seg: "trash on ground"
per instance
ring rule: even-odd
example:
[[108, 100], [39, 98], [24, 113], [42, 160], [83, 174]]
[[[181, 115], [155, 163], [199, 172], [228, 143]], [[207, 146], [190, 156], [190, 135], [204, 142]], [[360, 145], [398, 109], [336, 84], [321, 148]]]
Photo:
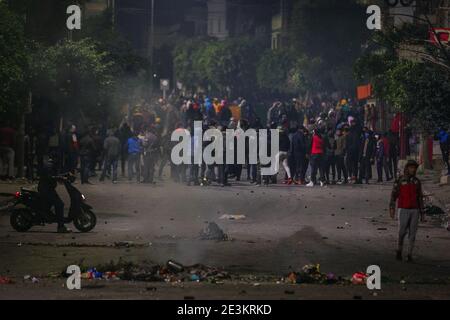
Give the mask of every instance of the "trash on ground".
[[352, 284], [358, 285], [365, 284], [367, 279], [367, 274], [366, 274], [362, 272], [358, 272], [354, 273], [351, 280]]
[[427, 215], [444, 215], [445, 213], [445, 211], [439, 207], [434, 205], [429, 205], [424, 208], [424, 213]]
[[200, 233], [200, 238], [203, 240], [213, 240], [224, 241], [228, 240], [228, 235], [224, 233], [222, 229], [215, 223], [214, 222], [210, 222], [207, 227], [204, 228]]
[[292, 284], [302, 284], [306, 283], [313, 284], [347, 284], [348, 280], [343, 279], [345, 278], [338, 277], [333, 273], [324, 274], [320, 272], [320, 264], [309, 264], [302, 267], [301, 271], [297, 272], [292, 272], [285, 278], [285, 282]]
[[244, 215], [233, 215], [226, 214], [222, 215], [219, 219], [224, 220], [239, 220], [246, 219], [246, 216]]
[[14, 282], [13, 280], [8, 277], [0, 276], [0, 284], [13, 284]]

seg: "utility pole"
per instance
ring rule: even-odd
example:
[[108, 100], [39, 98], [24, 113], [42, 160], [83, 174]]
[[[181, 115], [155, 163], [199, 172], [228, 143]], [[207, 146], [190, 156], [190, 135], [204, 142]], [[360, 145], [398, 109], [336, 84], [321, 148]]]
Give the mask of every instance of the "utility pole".
[[151, 1], [150, 6], [150, 13], [149, 11], [150, 19], [150, 25], [148, 53], [149, 60], [150, 66], [150, 76], [149, 101], [150, 103], [153, 96], [154, 76], [153, 78], [154, 72], [154, 53], [153, 55], [154, 47], [154, 12], [155, 4], [154, 0], [148, 0]]

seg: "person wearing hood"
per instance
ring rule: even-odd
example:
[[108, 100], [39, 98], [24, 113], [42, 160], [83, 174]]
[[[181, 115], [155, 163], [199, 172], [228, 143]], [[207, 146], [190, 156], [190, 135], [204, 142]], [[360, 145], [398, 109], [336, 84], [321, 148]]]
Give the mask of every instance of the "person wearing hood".
[[354, 181], [356, 182], [358, 174], [358, 159], [360, 151], [361, 139], [361, 135], [358, 127], [355, 120], [351, 120], [348, 133], [346, 136], [346, 144], [345, 148], [346, 152], [346, 164], [348, 172], [348, 176]]
[[391, 195], [390, 204], [390, 215], [392, 219], [395, 219], [395, 214], [396, 202], [397, 202], [399, 227], [398, 240], [398, 247], [396, 253], [396, 260], [402, 260], [402, 256], [404, 240], [407, 234], [409, 243], [407, 255], [407, 262], [413, 262], [412, 253], [414, 248], [416, 236], [418, 228], [419, 220], [424, 222], [425, 218], [424, 211], [422, 186], [421, 182], [416, 176], [418, 165], [417, 161], [409, 160], [406, 165], [404, 170], [404, 174], [395, 181]]
[[[385, 150], [383, 138], [378, 134], [375, 135], [376, 145], [375, 158], [378, 178], [377, 182], [381, 183], [383, 180], [382, 175], [383, 177], [383, 171], [385, 160]], [[388, 175], [386, 178], [389, 179]]]
[[364, 178], [366, 184], [368, 184], [371, 177], [372, 171], [372, 160], [374, 156], [375, 150], [375, 143], [373, 137], [372, 130], [371, 132], [366, 126], [363, 130], [362, 139], [361, 138], [360, 157], [359, 156], [360, 163], [360, 169], [359, 176], [357, 180], [357, 184], [362, 184]]
[[304, 170], [306, 155], [306, 150], [307, 146], [306, 139], [304, 132], [305, 128], [302, 126], [298, 126], [297, 130], [292, 136], [290, 147], [290, 152], [293, 159], [294, 167], [295, 169], [294, 176], [296, 183], [300, 184], [304, 184], [305, 180], [305, 170]]
[[324, 159], [325, 145], [323, 134], [323, 131], [320, 129], [315, 129], [313, 135], [312, 139], [311, 156], [310, 160], [311, 166], [311, 181], [307, 185], [307, 187], [312, 187], [316, 184], [317, 180], [316, 179], [317, 171], [319, 171], [320, 177], [320, 184], [323, 188], [325, 179], [324, 174], [324, 168], [323, 163]]
[[438, 133], [437, 137], [439, 140], [443, 161], [447, 168], [447, 175], [450, 175], [449, 150], [450, 152], [450, 141], [449, 134], [446, 129], [441, 128]]

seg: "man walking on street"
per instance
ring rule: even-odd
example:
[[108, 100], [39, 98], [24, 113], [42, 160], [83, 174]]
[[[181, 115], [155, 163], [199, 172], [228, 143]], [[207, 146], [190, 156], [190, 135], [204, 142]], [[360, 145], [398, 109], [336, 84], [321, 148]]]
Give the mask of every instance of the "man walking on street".
[[139, 184], [140, 180], [140, 174], [141, 176], [140, 169], [140, 158], [141, 152], [142, 150], [140, 141], [136, 133], [134, 132], [133, 131], [132, 137], [129, 138], [127, 142], [128, 158], [128, 181], [132, 181], [134, 174], [133, 167], [135, 168], [137, 181]]
[[117, 174], [118, 164], [119, 158], [121, 154], [121, 143], [119, 139], [114, 135], [114, 130], [108, 130], [108, 136], [105, 140], [103, 145], [104, 151], [104, 163], [102, 173], [99, 181], [104, 181], [106, 175], [108, 171], [111, 171], [112, 178], [112, 182], [115, 183], [117, 182]]
[[92, 136], [93, 134], [90, 130], [80, 141], [80, 166], [81, 184], [91, 184], [88, 179], [89, 179], [91, 164], [93, 160], [95, 152], [95, 142]]
[[390, 203], [390, 215], [393, 220], [395, 217], [395, 212], [396, 202], [397, 200], [399, 226], [398, 247], [396, 254], [397, 260], [402, 260], [402, 255], [404, 238], [408, 233], [409, 245], [407, 255], [407, 261], [412, 263], [412, 253], [418, 228], [419, 220], [424, 221], [423, 196], [421, 184], [420, 180], [416, 176], [416, 172], [419, 164], [413, 160], [409, 160], [405, 166], [404, 175], [399, 177], [395, 183], [392, 191]]

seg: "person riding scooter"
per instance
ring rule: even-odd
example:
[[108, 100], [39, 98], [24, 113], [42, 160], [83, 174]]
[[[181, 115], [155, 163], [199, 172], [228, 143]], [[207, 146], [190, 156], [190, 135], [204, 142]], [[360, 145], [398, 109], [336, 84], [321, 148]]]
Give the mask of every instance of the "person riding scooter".
[[64, 203], [59, 196], [56, 190], [57, 185], [60, 178], [55, 177], [55, 171], [52, 159], [49, 159], [46, 165], [42, 169], [40, 173], [40, 177], [38, 187], [38, 191], [43, 203], [50, 212], [52, 205], [55, 209], [56, 218], [57, 224], [57, 233], [68, 233], [72, 231], [64, 226]]

